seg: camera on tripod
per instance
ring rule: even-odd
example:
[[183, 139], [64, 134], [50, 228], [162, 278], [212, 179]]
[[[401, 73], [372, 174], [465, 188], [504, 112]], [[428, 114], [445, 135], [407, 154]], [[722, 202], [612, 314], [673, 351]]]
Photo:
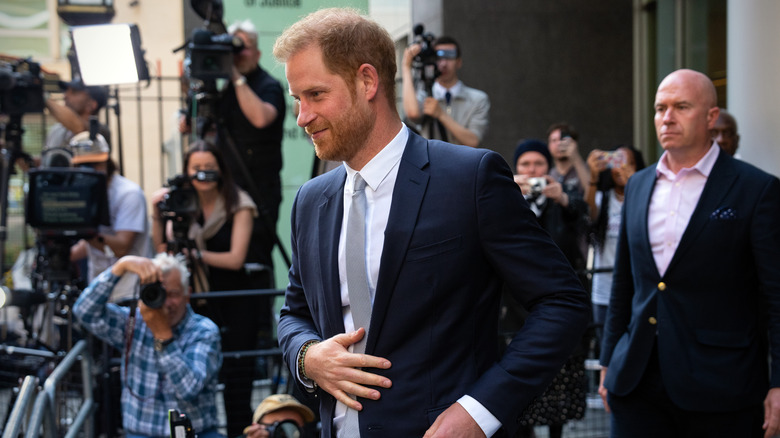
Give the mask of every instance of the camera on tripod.
[[19, 115], [27, 113], [42, 113], [45, 107], [44, 94], [44, 80], [40, 65], [29, 58], [11, 62], [0, 60], [0, 114]]
[[186, 70], [190, 77], [203, 80], [222, 78], [229, 78], [232, 70], [234, 55], [243, 49], [243, 41], [237, 37], [226, 33], [217, 34], [207, 29], [194, 29], [191, 41], [187, 46], [188, 52], [185, 62]]
[[26, 223], [36, 230], [39, 250], [38, 259], [38, 268], [43, 273], [43, 280], [69, 282], [74, 281], [74, 276], [70, 269], [70, 246], [80, 238], [94, 237], [100, 225], [110, 225], [105, 174], [89, 169], [63, 168], [42, 168], [29, 170], [29, 187], [26, 210]]
[[234, 55], [240, 52], [244, 46], [241, 39], [228, 33], [222, 21], [223, 13], [223, 7], [222, 0], [191, 0], [191, 6], [196, 13], [205, 20], [204, 27], [195, 29], [191, 37], [185, 45], [174, 50], [174, 52], [186, 47], [186, 51], [184, 63], [184, 72], [186, 77], [190, 79], [197, 79], [203, 81], [212, 81], [219, 78], [230, 78], [232, 71]]
[[180, 252], [183, 248], [187, 248], [191, 246], [190, 242], [187, 236], [189, 228], [199, 211], [199, 203], [197, 194], [191, 184], [189, 176], [180, 174], [168, 179], [166, 185], [170, 190], [157, 205], [163, 220], [172, 222], [173, 234], [174, 240], [168, 242], [169, 251]]
[[190, 221], [197, 214], [199, 207], [199, 203], [197, 194], [191, 184], [188, 176], [180, 174], [168, 179], [166, 185], [170, 190], [158, 204], [163, 219], [172, 220], [175, 222], [186, 222], [188, 226]]

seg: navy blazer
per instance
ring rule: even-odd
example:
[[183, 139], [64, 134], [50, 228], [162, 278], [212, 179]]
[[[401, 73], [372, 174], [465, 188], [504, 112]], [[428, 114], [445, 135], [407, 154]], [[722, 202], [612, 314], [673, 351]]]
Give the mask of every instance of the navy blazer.
[[648, 239], [648, 209], [656, 178], [655, 165], [636, 173], [627, 183], [612, 293], [605, 325], [601, 363], [609, 367], [604, 385], [612, 393], [624, 396], [636, 387], [645, 370], [653, 344], [657, 340], [660, 368], [669, 397], [681, 408], [696, 411], [738, 410], [762, 402], [769, 388], [767, 337], [768, 329], [772, 340], [772, 387], [780, 386], [780, 233], [780, 183], [777, 178], [724, 153], [720, 152], [677, 249], [663, 277], [659, 275]]
[[[365, 353], [389, 359], [393, 365], [389, 370], [370, 370], [392, 379], [393, 388], [381, 389], [381, 400], [360, 400], [364, 407], [360, 414], [361, 437], [421, 437], [438, 415], [466, 393], [477, 399], [513, 434], [522, 410], [548, 384], [581, 337], [589, 318], [589, 301], [571, 267], [549, 236], [539, 227], [502, 157], [494, 152], [427, 140], [411, 132], [399, 168], [390, 211]], [[278, 329], [280, 342], [289, 368], [296, 371], [296, 359], [301, 346], [310, 339], [325, 339], [344, 332], [337, 259], [346, 172], [343, 166], [302, 185], [292, 208], [292, 265]], [[532, 313], [502, 358], [498, 358], [497, 325], [501, 288], [505, 284]], [[320, 389], [323, 436], [331, 436], [335, 399]]]

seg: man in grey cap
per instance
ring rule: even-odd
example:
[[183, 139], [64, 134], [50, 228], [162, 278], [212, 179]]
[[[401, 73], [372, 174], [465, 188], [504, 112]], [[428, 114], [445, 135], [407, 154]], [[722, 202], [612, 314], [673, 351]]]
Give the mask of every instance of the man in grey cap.
[[[86, 86], [78, 79], [70, 82], [60, 82], [60, 88], [64, 90], [64, 105], [50, 98], [45, 103], [51, 115], [59, 122], [52, 126], [49, 132], [44, 149], [67, 146], [73, 136], [78, 133], [89, 130], [90, 117], [97, 114], [99, 110], [106, 105], [108, 98], [108, 93], [105, 87], [99, 86]], [[98, 132], [110, 143], [110, 134], [107, 125], [99, 124]]]

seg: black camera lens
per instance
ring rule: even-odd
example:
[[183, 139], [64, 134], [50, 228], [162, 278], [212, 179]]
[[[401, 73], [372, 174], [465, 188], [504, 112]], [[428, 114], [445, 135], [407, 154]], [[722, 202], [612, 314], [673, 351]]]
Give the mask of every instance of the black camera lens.
[[204, 182], [216, 182], [220, 180], [220, 175], [218, 171], [214, 170], [202, 170], [196, 172], [192, 177], [193, 180]]
[[303, 436], [301, 429], [293, 420], [284, 420], [280, 422], [276, 422], [271, 425], [266, 426], [266, 429], [270, 437], [275, 438], [299, 438]]
[[143, 303], [149, 308], [158, 309], [164, 305], [167, 295], [166, 291], [160, 282], [158, 282], [147, 284], [141, 288], [140, 297]]

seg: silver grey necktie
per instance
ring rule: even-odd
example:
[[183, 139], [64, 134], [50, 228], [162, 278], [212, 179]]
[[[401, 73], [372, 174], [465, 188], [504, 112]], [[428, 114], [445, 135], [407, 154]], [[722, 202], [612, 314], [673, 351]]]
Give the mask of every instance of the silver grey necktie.
[[[365, 189], [366, 183], [360, 174], [356, 174], [351, 207], [348, 215], [346, 239], [346, 271], [348, 292], [351, 312], [355, 329], [364, 327], [366, 332], [362, 340], [353, 346], [353, 353], [364, 354], [371, 317], [372, 306], [366, 266], [365, 243], [365, 220], [366, 202]], [[358, 412], [348, 408], [346, 414], [344, 424], [339, 435], [340, 438], [347, 438], [360, 437]]]

